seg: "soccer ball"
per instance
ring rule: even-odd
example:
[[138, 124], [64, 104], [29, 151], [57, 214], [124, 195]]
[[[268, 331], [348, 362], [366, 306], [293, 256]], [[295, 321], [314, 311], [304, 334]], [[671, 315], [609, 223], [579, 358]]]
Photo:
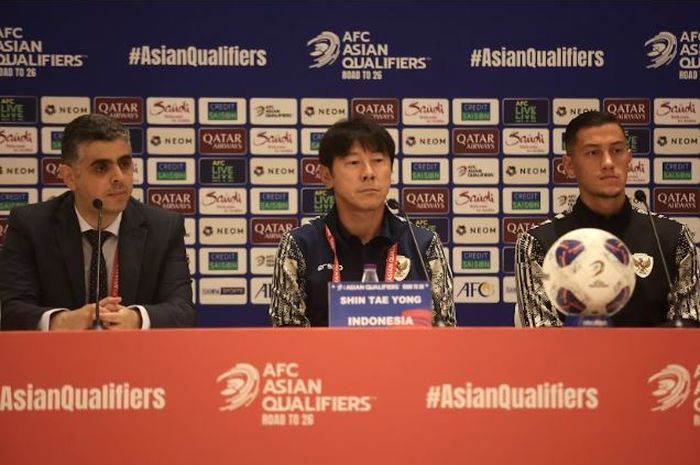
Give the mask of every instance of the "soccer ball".
[[543, 281], [545, 292], [554, 306], [563, 313], [569, 315], [580, 315], [609, 316], [620, 310], [627, 302], [633, 293], [636, 281], [631, 254], [626, 245], [617, 237], [603, 230], [592, 228], [582, 228], [567, 233], [557, 240], [546, 253], [543, 264]]

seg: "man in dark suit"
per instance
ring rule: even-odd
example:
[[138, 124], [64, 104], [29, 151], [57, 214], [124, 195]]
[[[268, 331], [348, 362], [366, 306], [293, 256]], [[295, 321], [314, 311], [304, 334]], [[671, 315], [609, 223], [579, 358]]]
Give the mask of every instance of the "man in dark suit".
[[[133, 163], [128, 131], [119, 123], [103, 115], [93, 114], [78, 117], [66, 126], [62, 143], [61, 178], [71, 191], [49, 201], [17, 208], [11, 212], [5, 244], [0, 253], [0, 292], [2, 329], [85, 329], [91, 327], [94, 317], [96, 288], [100, 289], [100, 319], [106, 329], [126, 329], [193, 326], [194, 322], [191, 285], [184, 244], [184, 224], [181, 216], [163, 209], [142, 204], [131, 197], [133, 181]], [[98, 212], [93, 203], [96, 198], [102, 201], [102, 247], [98, 245], [96, 234]], [[102, 276], [98, 283], [95, 271], [99, 265]]]

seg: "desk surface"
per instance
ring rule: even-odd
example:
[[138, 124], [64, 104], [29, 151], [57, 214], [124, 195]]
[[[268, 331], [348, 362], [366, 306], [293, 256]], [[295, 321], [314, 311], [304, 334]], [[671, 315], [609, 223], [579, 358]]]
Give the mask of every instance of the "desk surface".
[[434, 464], [439, 463], [698, 464], [700, 437], [700, 332], [687, 329], [566, 329], [534, 330], [470, 328], [443, 329], [205, 329], [134, 332], [0, 333], [0, 464], [85, 463], [185, 464], [360, 463]]

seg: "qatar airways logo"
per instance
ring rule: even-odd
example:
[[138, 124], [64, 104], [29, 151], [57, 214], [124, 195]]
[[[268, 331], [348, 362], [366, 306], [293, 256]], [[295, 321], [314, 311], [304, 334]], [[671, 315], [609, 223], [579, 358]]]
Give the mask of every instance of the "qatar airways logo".
[[614, 114], [618, 119], [621, 124], [636, 125], [649, 125], [651, 109], [650, 100], [642, 98], [635, 99], [613, 98], [604, 99], [603, 105], [606, 112]]
[[380, 124], [389, 125], [396, 125], [399, 121], [399, 99], [361, 98], [356, 98], [351, 101], [351, 110], [353, 116], [362, 115], [366, 115], [371, 117]]
[[142, 124], [144, 119], [144, 103], [142, 98], [138, 97], [95, 97], [94, 102], [95, 112], [108, 116], [124, 124]]

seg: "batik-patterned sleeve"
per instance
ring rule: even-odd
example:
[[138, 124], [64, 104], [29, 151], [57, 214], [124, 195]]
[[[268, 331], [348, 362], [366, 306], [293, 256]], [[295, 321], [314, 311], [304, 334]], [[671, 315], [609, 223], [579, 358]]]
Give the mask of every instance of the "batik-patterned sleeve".
[[272, 283], [271, 305], [269, 311], [273, 326], [311, 326], [305, 314], [306, 310], [306, 294], [305, 289], [306, 263], [300, 249], [291, 234], [287, 232], [282, 238], [277, 251], [274, 268]]
[[453, 289], [453, 283], [452, 274], [447, 260], [445, 256], [443, 247], [437, 234], [434, 234], [426, 254], [428, 262], [427, 265], [430, 275], [432, 289], [433, 305], [433, 326], [438, 325], [440, 321], [446, 326], [456, 326], [456, 320]]
[[562, 322], [545, 293], [542, 278], [542, 266], [545, 254], [539, 241], [531, 234], [524, 232], [519, 235], [516, 242], [515, 253], [515, 271], [517, 302], [516, 311], [523, 326], [535, 327], [552, 326], [561, 326]]
[[698, 257], [697, 250], [693, 242], [690, 231], [686, 225], [682, 225], [680, 235], [676, 249], [676, 255], [675, 259], [678, 270], [678, 274], [671, 289], [671, 302], [668, 315], [669, 320], [674, 319], [678, 314], [682, 318], [694, 320], [700, 320], [700, 316], [698, 312], [700, 305], [700, 268], [698, 264]]

